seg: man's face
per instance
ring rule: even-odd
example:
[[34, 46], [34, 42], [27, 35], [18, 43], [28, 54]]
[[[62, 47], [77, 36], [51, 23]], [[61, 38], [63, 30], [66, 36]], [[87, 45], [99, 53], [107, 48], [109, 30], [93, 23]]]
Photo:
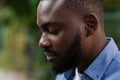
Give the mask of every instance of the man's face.
[[[56, 2], [54, 3], [52, 3], [52, 0], [46, 0], [41, 2], [38, 8], [37, 17], [37, 23], [42, 33], [39, 44], [41, 48], [45, 49], [44, 50], [44, 53], [47, 58], [52, 64], [52, 68], [53, 72], [57, 74], [57, 73], [61, 73], [71, 68], [76, 66], [77, 65], [76, 60], [79, 55], [80, 57], [79, 53], [81, 52], [81, 39], [79, 31], [79, 27], [82, 26], [82, 22], [80, 22], [76, 16], [71, 12], [62, 8], [62, 2], [56, 3], [60, 0], [56, 0]], [[51, 6], [54, 5], [56, 6]]]

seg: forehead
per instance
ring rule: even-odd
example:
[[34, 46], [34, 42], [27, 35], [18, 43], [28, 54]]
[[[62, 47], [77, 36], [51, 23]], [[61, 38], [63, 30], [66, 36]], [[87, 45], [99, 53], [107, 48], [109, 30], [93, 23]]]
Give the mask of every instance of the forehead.
[[46, 15], [50, 14], [48, 15], [52, 14], [61, 7], [64, 2], [64, 0], [44, 0], [40, 1], [38, 8], [38, 10], [37, 10], [39, 15], [48, 14]]
[[50, 18], [54, 16], [57, 11], [58, 13], [58, 10], [62, 7], [62, 3], [63, 4], [65, 0], [41, 0], [41, 2], [39, 4], [37, 11], [37, 23], [38, 21], [41, 22], [41, 21], [38, 20], [47, 21], [50, 19]]

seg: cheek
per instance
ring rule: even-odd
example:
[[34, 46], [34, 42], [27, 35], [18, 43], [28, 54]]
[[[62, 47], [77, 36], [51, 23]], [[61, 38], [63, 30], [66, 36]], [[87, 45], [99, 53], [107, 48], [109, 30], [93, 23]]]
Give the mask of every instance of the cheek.
[[52, 46], [56, 52], [60, 53], [61, 56], [64, 56], [68, 50], [70, 48], [75, 37], [75, 34], [74, 34], [70, 32], [71, 33], [67, 32], [69, 33], [66, 32], [64, 33], [62, 33], [58, 36], [54, 37], [54, 39], [52, 43], [54, 44]]

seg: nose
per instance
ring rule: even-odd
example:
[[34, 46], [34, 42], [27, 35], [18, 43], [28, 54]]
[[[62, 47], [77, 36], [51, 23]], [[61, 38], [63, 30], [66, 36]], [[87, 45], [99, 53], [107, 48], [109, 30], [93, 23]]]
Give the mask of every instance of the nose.
[[39, 47], [44, 48], [46, 48], [50, 46], [51, 45], [50, 41], [47, 36], [48, 35], [42, 34], [39, 42]]

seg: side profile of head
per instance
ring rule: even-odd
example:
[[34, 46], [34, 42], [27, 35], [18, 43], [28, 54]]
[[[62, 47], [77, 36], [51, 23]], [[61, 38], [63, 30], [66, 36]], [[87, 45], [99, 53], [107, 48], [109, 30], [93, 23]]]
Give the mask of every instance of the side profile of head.
[[70, 69], [70, 68], [77, 67], [78, 67], [80, 72], [84, 71], [93, 60], [99, 53], [102, 49], [106, 42], [105, 38], [104, 29], [104, 19], [103, 17], [104, 13], [103, 4], [103, 0], [41, 0], [38, 7], [37, 14], [37, 23], [42, 33], [39, 43], [39, 46], [44, 49], [44, 53], [47, 58], [52, 64], [52, 71], [56, 74], [61, 73]]

